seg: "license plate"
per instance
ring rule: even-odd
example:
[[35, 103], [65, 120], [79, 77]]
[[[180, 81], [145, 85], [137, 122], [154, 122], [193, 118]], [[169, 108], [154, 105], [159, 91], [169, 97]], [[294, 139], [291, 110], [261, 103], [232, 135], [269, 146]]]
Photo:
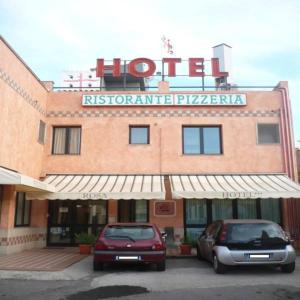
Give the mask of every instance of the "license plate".
[[265, 259], [269, 259], [270, 257], [270, 255], [268, 254], [250, 254], [250, 259], [253, 258]]
[[121, 260], [119, 261], [125, 260], [132, 261], [136, 261], [140, 260], [140, 257], [138, 256], [118, 256], [117, 255], [116, 260]]

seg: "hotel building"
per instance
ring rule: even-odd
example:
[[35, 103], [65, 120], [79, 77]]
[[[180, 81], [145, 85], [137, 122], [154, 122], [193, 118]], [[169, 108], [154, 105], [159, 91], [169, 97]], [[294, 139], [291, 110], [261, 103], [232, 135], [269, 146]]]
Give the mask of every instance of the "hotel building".
[[128, 75], [125, 89], [120, 89], [121, 80], [111, 78], [107, 72], [102, 78], [102, 89], [54, 89], [52, 81], [42, 82], [1, 36], [0, 41], [0, 255], [35, 247], [75, 245], [75, 234], [83, 231], [97, 233], [105, 224], [113, 222], [153, 222], [168, 233], [168, 246], [176, 246], [184, 235], [194, 238], [200, 234], [206, 225], [214, 220], [224, 218], [259, 218], [272, 220], [280, 224], [291, 234], [296, 246], [300, 247], [300, 187], [297, 183], [297, 171], [290, 102], [287, 82], [280, 82], [270, 90], [253, 89], [243, 90], [239, 88], [213, 91], [172, 89], [166, 81], [160, 81], [156, 90], [149, 90], [145, 81]]

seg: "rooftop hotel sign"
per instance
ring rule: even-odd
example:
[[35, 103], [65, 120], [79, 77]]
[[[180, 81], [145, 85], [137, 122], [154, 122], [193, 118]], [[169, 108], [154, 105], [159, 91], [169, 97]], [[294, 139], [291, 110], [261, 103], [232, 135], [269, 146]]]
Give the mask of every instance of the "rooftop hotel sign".
[[246, 94], [162, 94], [156, 93], [158, 94], [91, 94], [82, 96], [82, 106], [245, 106], [247, 103]]
[[[148, 58], [137, 58], [130, 61], [123, 61], [126, 66], [128, 63], [128, 73], [133, 76], [139, 78], [145, 77], [149, 77], [154, 75], [156, 70], [156, 65], [155, 61]], [[96, 77], [103, 77], [105, 73], [105, 70], [110, 70], [113, 77], [121, 77], [121, 64], [122, 62], [120, 58], [114, 58], [112, 64], [105, 64], [105, 60], [101, 58], [102, 59], [97, 59], [96, 66]], [[188, 75], [190, 77], [201, 77], [208, 76], [205, 72], [205, 58], [187, 58], [189, 72]], [[182, 63], [183, 60], [180, 58], [162, 58], [162, 64], [167, 66], [167, 77], [176, 77], [176, 65]], [[210, 76], [215, 77], [227, 77], [229, 74], [220, 70], [218, 58], [211, 58], [211, 72]], [[138, 70], [138, 65], [142, 64], [146, 66], [146, 70]]]

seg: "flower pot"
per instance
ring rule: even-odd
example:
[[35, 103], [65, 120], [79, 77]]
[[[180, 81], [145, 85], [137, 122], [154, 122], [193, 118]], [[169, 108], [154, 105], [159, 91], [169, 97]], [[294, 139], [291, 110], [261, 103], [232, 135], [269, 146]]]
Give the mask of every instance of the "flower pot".
[[88, 244], [79, 244], [79, 250], [80, 254], [88, 255], [92, 253], [91, 252], [92, 245]]
[[180, 246], [180, 250], [182, 255], [191, 255], [192, 245], [188, 244], [181, 244]]

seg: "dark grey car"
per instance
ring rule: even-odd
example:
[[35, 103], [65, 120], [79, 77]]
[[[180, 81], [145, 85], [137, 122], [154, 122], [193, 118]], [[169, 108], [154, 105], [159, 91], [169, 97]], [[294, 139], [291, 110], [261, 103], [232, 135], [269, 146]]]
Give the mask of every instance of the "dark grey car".
[[216, 221], [209, 225], [197, 241], [197, 255], [199, 259], [203, 258], [212, 262], [215, 273], [225, 273], [227, 266], [242, 265], [271, 265], [280, 266], [283, 272], [290, 273], [294, 271], [295, 267], [296, 254], [289, 238], [279, 225], [270, 221], [262, 220], [251, 220], [234, 219], [230, 220], [224, 220]]

